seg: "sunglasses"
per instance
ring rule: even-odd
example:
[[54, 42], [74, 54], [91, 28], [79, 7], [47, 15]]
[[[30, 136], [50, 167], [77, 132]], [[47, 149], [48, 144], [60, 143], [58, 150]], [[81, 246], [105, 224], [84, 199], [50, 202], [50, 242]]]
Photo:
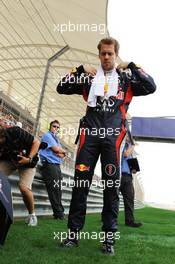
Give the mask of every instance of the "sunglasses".
[[55, 128], [61, 128], [59, 126], [53, 125], [51, 126]]

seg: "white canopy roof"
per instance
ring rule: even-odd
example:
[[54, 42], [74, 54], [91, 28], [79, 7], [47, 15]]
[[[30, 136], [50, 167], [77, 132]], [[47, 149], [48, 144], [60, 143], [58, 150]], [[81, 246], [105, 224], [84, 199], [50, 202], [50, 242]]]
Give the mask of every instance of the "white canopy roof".
[[[87, 63], [98, 66], [97, 45], [100, 39], [109, 36], [106, 27], [107, 0], [90, 0], [86, 1], [76, 0], [36, 0], [17, 0], [13, 1], [7, 0], [0, 0], [0, 30], [1, 34], [0, 43], [0, 90], [7, 95], [25, 109], [29, 110], [32, 115], [36, 117], [40, 94], [44, 76], [47, 60], [62, 48], [67, 45], [71, 48], [51, 64], [48, 76], [46, 88], [43, 101], [40, 121], [42, 130], [45, 131], [49, 122], [56, 118], [60, 120], [62, 126], [67, 127], [77, 127], [78, 120], [84, 115], [85, 109], [85, 104], [80, 96], [73, 95], [71, 96], [57, 95], [56, 88], [59, 77], [64, 75], [74, 66]], [[65, 136], [64, 140], [71, 145], [74, 140], [75, 136]]]

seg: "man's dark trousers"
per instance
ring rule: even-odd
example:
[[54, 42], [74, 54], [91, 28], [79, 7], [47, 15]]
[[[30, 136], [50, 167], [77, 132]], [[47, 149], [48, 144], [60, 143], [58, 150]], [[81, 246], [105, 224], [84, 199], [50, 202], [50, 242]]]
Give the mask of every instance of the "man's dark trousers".
[[[77, 157], [75, 167], [75, 174], [74, 178], [75, 182], [75, 186], [73, 190], [69, 213], [68, 222], [68, 228], [72, 231], [80, 231], [83, 227], [85, 222], [86, 208], [87, 198], [89, 190], [90, 185], [92, 181], [92, 177], [94, 173], [94, 169], [99, 156], [101, 153], [102, 173], [102, 179], [105, 183], [103, 194], [103, 199], [102, 222], [103, 222], [102, 231], [107, 232], [117, 232], [117, 218], [118, 214], [119, 194], [118, 182], [119, 178], [119, 168], [117, 163], [116, 154], [116, 137], [106, 137], [105, 139], [101, 139], [96, 136], [86, 135], [86, 139], [82, 145], [82, 136], [81, 134], [80, 144], [81, 148], [78, 149]], [[81, 181], [87, 184], [81, 188], [80, 183]], [[106, 184], [110, 182], [110, 184]]]
[[122, 194], [124, 202], [125, 216], [125, 223], [130, 223], [134, 222], [134, 189], [132, 175], [127, 173], [125, 173], [123, 172], [122, 174], [120, 187], [120, 191]]
[[53, 211], [54, 217], [56, 218], [63, 215], [64, 209], [61, 201], [62, 197], [62, 191], [61, 184], [62, 178], [60, 166], [59, 164], [45, 163], [44, 163], [41, 169], [42, 176], [45, 183], [49, 198]]

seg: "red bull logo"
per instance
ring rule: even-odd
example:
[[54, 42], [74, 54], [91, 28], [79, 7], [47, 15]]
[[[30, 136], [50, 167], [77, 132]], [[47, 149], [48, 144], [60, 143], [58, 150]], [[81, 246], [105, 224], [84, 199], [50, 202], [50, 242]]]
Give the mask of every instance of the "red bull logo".
[[83, 164], [77, 164], [75, 168], [76, 169], [82, 172], [85, 171], [89, 171], [90, 170], [90, 166], [87, 166]]

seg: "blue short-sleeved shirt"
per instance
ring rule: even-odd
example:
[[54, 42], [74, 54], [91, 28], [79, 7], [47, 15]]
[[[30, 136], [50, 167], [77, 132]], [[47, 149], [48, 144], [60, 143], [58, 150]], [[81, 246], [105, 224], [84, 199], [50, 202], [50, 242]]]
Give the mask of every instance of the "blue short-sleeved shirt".
[[127, 149], [129, 146], [128, 147], [126, 143], [122, 154], [121, 169], [122, 173], [126, 173], [131, 174], [131, 173], [127, 160], [131, 158], [132, 158], [132, 156], [124, 157], [124, 151], [127, 150]]
[[43, 149], [40, 150], [39, 153], [41, 160], [47, 160], [47, 162], [56, 164], [60, 164], [62, 163], [62, 159], [57, 156], [56, 155], [51, 149], [51, 147], [56, 146], [61, 147], [61, 145], [59, 139], [55, 136], [53, 135], [55, 134], [50, 131], [49, 131], [43, 135], [41, 139], [41, 142], [46, 142], [48, 144], [47, 148]]

